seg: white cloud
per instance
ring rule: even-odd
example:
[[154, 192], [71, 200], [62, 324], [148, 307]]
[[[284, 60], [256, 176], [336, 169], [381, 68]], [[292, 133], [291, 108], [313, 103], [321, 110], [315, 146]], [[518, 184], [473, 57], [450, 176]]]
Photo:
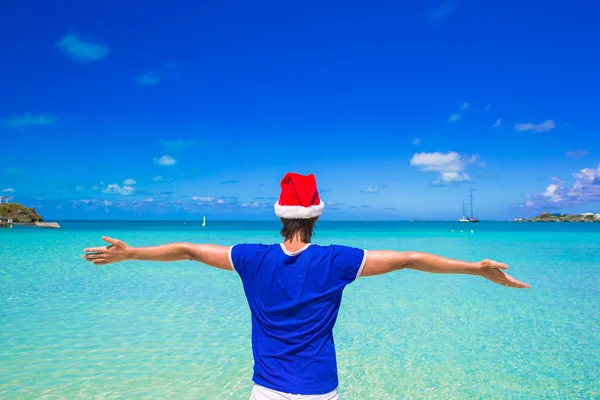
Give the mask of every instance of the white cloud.
[[106, 57], [110, 52], [108, 47], [82, 40], [76, 33], [69, 33], [56, 43], [56, 46], [62, 51], [76, 61], [84, 63], [100, 60]]
[[135, 79], [138, 85], [143, 86], [155, 85], [161, 81], [162, 77], [160, 73], [150, 71], [135, 77]]
[[465, 112], [471, 107], [471, 103], [465, 102], [458, 105], [458, 111], [451, 115], [448, 119], [449, 122], [455, 122], [461, 119], [464, 112]]
[[496, 120], [493, 126], [495, 128], [496, 128], [500, 127], [502, 123], [502, 118], [501, 120], [500, 118]]
[[566, 157], [579, 158], [581, 158], [586, 156], [590, 154], [590, 152], [586, 150], [582, 149], [576, 149], [578, 150], [568, 151], [565, 155]]
[[410, 161], [410, 165], [417, 167], [422, 171], [438, 171], [442, 172], [461, 171], [465, 169], [465, 163], [457, 152], [452, 151], [447, 153], [433, 152], [435, 153], [418, 153], [414, 154]]
[[329, 201], [324, 204], [327, 206], [334, 206], [338, 203]]
[[558, 178], [554, 177], [550, 179], [558, 183], [554, 184], [547, 185], [545, 192], [540, 195], [549, 201], [557, 203], [563, 200], [563, 196], [562, 196], [561, 192], [563, 192], [564, 186], [564, 182]]
[[585, 168], [573, 174], [575, 181], [569, 188], [562, 179], [554, 177], [550, 178], [556, 183], [552, 183], [547, 186], [543, 193], [539, 194], [527, 195], [526, 200], [522, 205], [526, 207], [555, 208], [596, 202], [600, 202], [600, 164], [595, 168]]
[[412, 142], [413, 145], [419, 145], [421, 143], [422, 139], [420, 138], [415, 138]]
[[74, 188], [76, 190], [83, 190], [84, 188], [83, 186], [79, 185]]
[[158, 158], [154, 158], [154, 162], [159, 165], [167, 166], [171, 166], [176, 164], [176, 160], [172, 157], [168, 155], [163, 155], [162, 157]]
[[526, 207], [532, 207], [536, 204], [531, 200], [531, 195], [528, 194], [524, 197], [526, 197], [526, 200], [523, 205]]
[[456, 122], [460, 120], [463, 112], [470, 108], [470, 103], [466, 102], [464, 102], [459, 105], [458, 111], [450, 116], [449, 121], [450, 122]]
[[493, 105], [489, 104], [485, 106], [485, 110], [486, 112], [490, 110], [492, 106]]
[[216, 198], [213, 196], [194, 196], [192, 199], [196, 201], [205, 202], [211, 202], [215, 200]]
[[164, 177], [162, 176], [155, 176], [151, 179], [153, 179], [153, 181], [163, 181], [164, 179]]
[[112, 194], [131, 195], [135, 193], [135, 189], [133, 186], [129, 186], [125, 185], [121, 187], [121, 186], [115, 183], [111, 184], [109, 184], [106, 188], [102, 190], [102, 192], [108, 194]]
[[431, 183], [434, 185], [443, 185], [458, 184], [471, 180], [470, 176], [465, 171], [469, 165], [477, 163], [480, 167], [485, 165], [484, 161], [480, 161], [479, 155], [473, 155], [464, 157], [454, 151], [446, 153], [435, 152], [433, 153], [418, 153], [414, 154], [410, 161], [410, 165], [418, 168], [424, 172], [439, 172], [439, 177]]
[[184, 199], [184, 198], [175, 199], [159, 196], [144, 196], [140, 198], [133, 196], [115, 196], [114, 201], [106, 201], [96, 198], [80, 199], [71, 201], [72, 207], [81, 207], [87, 210], [100, 210], [117, 209], [131, 211], [141, 212], [162, 213], [167, 214], [171, 212], [184, 211], [193, 213], [198, 212], [205, 213], [207, 208], [235, 210], [241, 210], [251, 211], [263, 209], [272, 209], [272, 202], [265, 203], [253, 201], [246, 203], [241, 203], [237, 197], [225, 197], [209, 202], [200, 202], [191, 198]]
[[94, 190], [98, 190], [100, 188], [96, 185], [95, 185], [90, 189]]
[[441, 172], [440, 177], [432, 182], [432, 184], [437, 186], [440, 185], [450, 185], [470, 181], [471, 179], [467, 173], [463, 172], [456, 172]]
[[21, 127], [35, 125], [51, 125], [55, 123], [56, 119], [55, 117], [43, 114], [37, 114], [27, 113], [20, 116], [13, 116], [4, 120], [5, 127]]
[[378, 187], [369, 186], [365, 189], [360, 190], [360, 192], [365, 193], [372, 194], [380, 192]]
[[557, 193], [557, 189], [560, 187], [556, 184], [551, 184], [549, 185], [548, 185], [545, 191], [542, 195], [544, 197], [556, 203], [561, 201], [562, 197]]
[[529, 123], [515, 123], [515, 131], [523, 131], [544, 132], [548, 132], [555, 128], [556, 126], [553, 120], [547, 120], [539, 124]]
[[126, 179], [123, 183], [123, 185], [128, 186], [134, 185], [138, 182], [134, 179], [129, 178], [131, 179]]
[[1, 191], [4, 193], [14, 193], [15, 191], [15, 189], [11, 188], [6, 188]]
[[600, 201], [600, 164], [598, 164], [597, 168], [585, 168], [573, 174], [576, 180], [567, 193], [568, 197], [577, 199], [579, 201]]
[[467, 164], [472, 164], [477, 162], [480, 158], [480, 156], [476, 154], [477, 155], [471, 155], [466, 161]]

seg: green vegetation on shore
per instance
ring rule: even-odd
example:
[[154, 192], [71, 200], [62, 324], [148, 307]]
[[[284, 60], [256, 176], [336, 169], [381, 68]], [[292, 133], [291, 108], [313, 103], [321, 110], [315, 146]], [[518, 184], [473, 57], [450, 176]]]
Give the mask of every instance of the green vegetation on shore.
[[546, 212], [534, 217], [531, 219], [516, 219], [515, 222], [600, 222], [600, 214], [587, 213], [583, 214], [566, 214], [554, 213], [554, 214]]
[[6, 204], [0, 204], [0, 219], [12, 219], [14, 223], [29, 223], [42, 222], [43, 220], [41, 216], [33, 208], [29, 208], [17, 203], [10, 203]]

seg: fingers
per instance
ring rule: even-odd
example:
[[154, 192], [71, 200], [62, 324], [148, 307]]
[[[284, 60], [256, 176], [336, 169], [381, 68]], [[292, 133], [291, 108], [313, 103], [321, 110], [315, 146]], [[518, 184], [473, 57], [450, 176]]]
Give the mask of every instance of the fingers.
[[509, 287], [518, 288], [530, 288], [530, 285], [527, 284], [523, 282], [519, 281], [512, 277], [508, 275], [506, 275], [507, 281]]
[[96, 247], [88, 248], [84, 249], [84, 253], [96, 253], [100, 254], [104, 253], [109, 249], [113, 248], [113, 246], [118, 246], [120, 247], [124, 245], [122, 241], [104, 236], [103, 235], [102, 240], [110, 244], [109, 246]]
[[504, 275], [499, 279], [500, 281], [499, 283], [504, 285], [505, 286], [515, 288], [527, 288], [531, 287], [527, 284], [516, 279], [502, 271], [498, 271]]
[[103, 235], [102, 240], [115, 246], [119, 246], [123, 244], [123, 242], [119, 240], [110, 238], [106, 236], [104, 236]]
[[503, 273], [504, 277], [494, 279], [493, 281], [497, 283], [506, 287], [517, 288], [530, 288], [530, 285], [527, 284], [516, 279], [505, 273]]
[[507, 264], [496, 262], [498, 261], [490, 260], [483, 260], [482, 265], [487, 268], [496, 268], [500, 269], [505, 270], [509, 268]]
[[87, 253], [102, 253], [106, 251], [107, 249], [108, 248], [104, 246], [102, 247], [98, 247], [88, 248], [84, 249], [84, 252]]
[[109, 257], [109, 249], [110, 249], [123, 244], [121, 241], [104, 236], [101, 238], [106, 242], [111, 244], [108, 246], [96, 247], [88, 248], [84, 249], [84, 253], [88, 253], [82, 256], [83, 259], [96, 265], [104, 265], [109, 264], [114, 261], [110, 261], [107, 257]]
[[504, 270], [506, 270], [510, 267], [506, 264], [502, 263], [497, 263], [497, 268]]
[[506, 287], [517, 288], [529, 288], [531, 286], [514, 278], [507, 274], [503, 271], [498, 268], [494, 268], [492, 269], [488, 269], [486, 273], [483, 276], [493, 282]]
[[111, 263], [105, 258], [101, 255], [86, 255], [82, 257], [87, 261], [92, 263], [95, 265], [103, 265]]

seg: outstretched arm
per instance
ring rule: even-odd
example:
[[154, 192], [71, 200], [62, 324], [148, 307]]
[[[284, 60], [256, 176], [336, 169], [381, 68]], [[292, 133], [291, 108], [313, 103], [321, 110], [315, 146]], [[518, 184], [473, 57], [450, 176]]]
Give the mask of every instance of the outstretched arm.
[[504, 272], [509, 266], [492, 260], [485, 260], [478, 262], [469, 262], [446, 258], [427, 253], [415, 252], [379, 251], [368, 251], [365, 265], [360, 276], [369, 276], [382, 274], [405, 268], [413, 269], [425, 272], [436, 273], [478, 275], [501, 285], [516, 288], [529, 288], [530, 286], [513, 278]]
[[83, 251], [86, 253], [83, 258], [97, 265], [103, 265], [122, 261], [133, 260], [164, 261], [162, 262], [185, 260], [193, 260], [218, 268], [226, 270], [232, 270], [231, 264], [229, 260], [229, 247], [206, 244], [174, 243], [151, 247], [135, 247], [129, 246], [121, 241], [103, 236], [102, 239], [111, 245], [101, 247], [87, 248]]

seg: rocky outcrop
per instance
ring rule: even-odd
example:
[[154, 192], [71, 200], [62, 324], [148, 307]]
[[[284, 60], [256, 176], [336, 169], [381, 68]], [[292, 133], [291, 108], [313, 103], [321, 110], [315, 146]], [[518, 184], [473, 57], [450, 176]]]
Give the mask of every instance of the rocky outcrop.
[[29, 208], [17, 203], [9, 203], [7, 204], [0, 204], [0, 219], [11, 219], [15, 223], [31, 223], [42, 222], [43, 218], [32, 208]]

